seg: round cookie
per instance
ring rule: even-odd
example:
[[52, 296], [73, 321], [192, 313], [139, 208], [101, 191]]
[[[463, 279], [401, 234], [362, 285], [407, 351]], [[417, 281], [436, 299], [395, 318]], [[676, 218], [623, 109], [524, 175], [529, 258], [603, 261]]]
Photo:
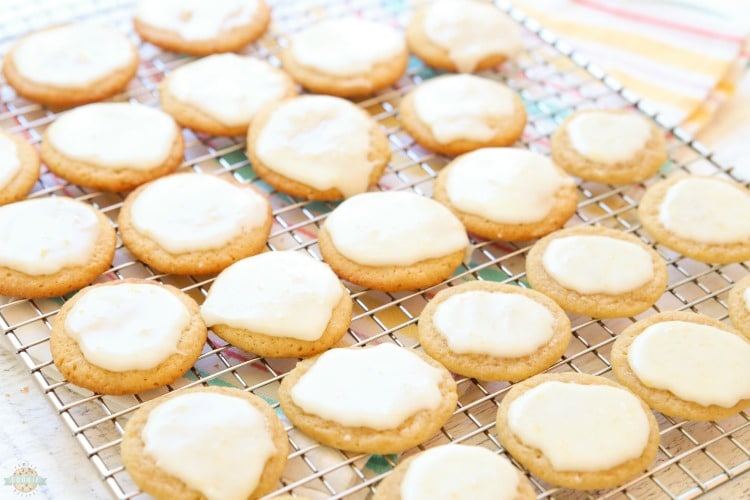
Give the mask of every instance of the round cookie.
[[747, 276], [735, 284], [729, 294], [728, 301], [729, 315], [736, 329], [746, 336], [750, 338], [750, 276]]
[[22, 200], [33, 187], [40, 174], [40, 161], [39, 156], [35, 148], [20, 136], [0, 131], [0, 205]]
[[[400, 452], [425, 441], [442, 427], [455, 410], [457, 398], [456, 384], [448, 371], [437, 362], [422, 353], [388, 344], [362, 348], [332, 349], [316, 357], [301, 361], [283, 379], [278, 392], [281, 407], [287, 417], [297, 428], [323, 444], [349, 451], [384, 454]], [[302, 406], [315, 405], [312, 411]]]
[[[598, 489], [618, 486], [642, 473], [655, 459], [659, 444], [659, 430], [656, 420], [646, 404], [620, 385], [603, 377], [577, 373], [540, 374], [513, 386], [503, 399], [497, 412], [497, 433], [503, 446], [516, 460], [533, 474], [543, 480], [556, 485], [581, 490]], [[574, 404], [558, 405], [556, 409], [539, 416], [546, 421], [538, 422], [536, 434], [540, 435], [548, 427], [560, 426], [564, 428], [555, 437], [566, 450], [559, 449], [557, 453], [548, 453], [524, 442], [512, 429], [513, 422], [518, 422], [514, 413], [513, 404], [521, 398], [530, 399], [530, 391], [538, 391], [539, 387], [550, 383], [559, 384], [546, 391], [548, 396], [569, 385], [582, 387], [565, 388], [586, 391], [578, 394]], [[587, 470], [574, 470], [557, 468], [553, 465], [558, 460], [585, 453], [576, 451], [584, 442], [592, 447], [588, 456]], [[612, 457], [604, 456], [616, 449], [628, 458], [618, 462]], [[593, 393], [586, 394], [593, 385], [618, 390], [613, 392], [594, 389]], [[607, 406], [600, 403], [598, 398], [605, 395], [615, 406]], [[594, 412], [588, 412], [581, 403], [594, 405]], [[641, 455], [633, 456], [638, 450], [639, 441], [644, 441]], [[615, 421], [621, 426], [617, 430], [613, 426]], [[610, 466], [605, 469], [600, 468], [603, 463]], [[520, 415], [523, 407], [516, 407]]]
[[620, 231], [602, 227], [578, 226], [557, 231], [539, 240], [530, 250], [526, 259], [527, 277], [532, 288], [550, 297], [564, 309], [577, 314], [600, 318], [627, 317], [641, 313], [653, 305], [663, 293], [667, 284], [667, 274], [665, 262], [654, 250], [641, 242], [637, 237]]
[[[564, 354], [571, 339], [570, 321], [565, 313], [554, 301], [540, 293], [520, 287], [485, 281], [472, 281], [442, 290], [429, 302], [420, 315], [418, 326], [419, 340], [425, 352], [452, 371], [464, 376], [486, 380], [522, 380], [538, 373], [551, 366]], [[524, 340], [535, 343], [531, 347]], [[463, 323], [456, 324], [456, 319], [461, 319]]]
[[238, 50], [261, 36], [266, 30], [270, 21], [271, 11], [264, 0], [215, 0], [209, 3], [199, 0], [141, 0], [137, 5], [133, 23], [135, 30], [142, 39], [163, 49], [199, 56]]
[[[632, 324], [618, 335], [612, 349], [611, 358], [613, 371], [618, 380], [645, 401], [648, 405], [666, 415], [692, 420], [717, 420], [730, 417], [750, 406], [750, 344], [746, 338], [717, 320], [687, 311], [671, 311], [658, 314]], [[669, 389], [650, 371], [657, 367], [651, 363], [653, 356], [647, 356], [634, 362], [649, 371], [646, 383], [632, 366], [631, 355], [635, 342], [641, 353], [646, 353], [644, 341], [657, 342], [667, 352], [682, 349], [674, 352], [672, 359], [659, 359], [657, 369], [668, 371], [662, 377], [670, 377]], [[680, 329], [685, 330], [684, 323], [712, 328], [705, 333], [704, 339], [674, 336]], [[704, 340], [725, 331], [732, 342], [719, 351]], [[735, 392], [729, 403], [718, 404], [719, 393], [728, 389]], [[684, 393], [685, 388], [674, 385], [677, 377], [690, 380], [693, 384], [688, 393]], [[703, 404], [693, 398], [709, 396], [712, 402]], [[683, 368], [679, 370], [674, 369], [678, 363]], [[652, 338], [642, 337], [647, 332]]]
[[454, 72], [469, 73], [485, 70], [496, 66], [515, 54], [521, 48], [521, 37], [518, 25], [494, 5], [471, 1], [442, 0], [419, 8], [415, 12], [406, 30], [406, 38], [410, 51], [432, 67]]
[[318, 233], [318, 242], [323, 259], [342, 278], [359, 285], [383, 291], [401, 291], [432, 286], [449, 277], [463, 261], [469, 242], [462, 224], [448, 209], [433, 200], [408, 192], [371, 192], [357, 195], [346, 200], [330, 213]]
[[573, 179], [546, 157], [529, 151], [513, 148], [483, 148], [463, 155], [455, 159], [439, 172], [434, 184], [433, 193], [434, 198], [444, 204], [462, 221], [468, 231], [486, 239], [510, 241], [521, 241], [541, 237], [561, 227], [575, 213], [578, 195]]
[[243, 259], [223, 271], [214, 282], [201, 308], [201, 313], [207, 325], [220, 337], [237, 347], [264, 357], [306, 357], [321, 353], [336, 344], [346, 332], [351, 322], [352, 301], [348, 293], [329, 266], [302, 253], [293, 251], [274, 251]]
[[198, 305], [187, 295], [174, 287], [140, 279], [126, 279], [97, 284], [83, 289], [64, 304], [55, 318], [50, 337], [50, 348], [55, 365], [70, 382], [95, 392], [105, 394], [131, 394], [146, 391], [172, 383], [192, 367], [200, 354], [207, 337], [207, 329], [200, 316]]
[[184, 143], [180, 129], [172, 118], [162, 111], [141, 105], [125, 103], [99, 103], [79, 107], [65, 113], [47, 128], [43, 136], [40, 155], [50, 171], [74, 184], [102, 190], [124, 191], [172, 172], [180, 166], [183, 160]]
[[298, 83], [313, 93], [329, 94], [344, 97], [352, 97], [370, 95], [395, 83], [405, 72], [408, 61], [408, 52], [403, 35], [389, 26], [353, 17], [346, 17], [320, 21], [290, 36], [287, 44], [280, 54], [283, 67]]
[[344, 99], [328, 96], [306, 95], [281, 101], [266, 107], [258, 113], [249, 130], [247, 142], [247, 153], [255, 172], [264, 180], [279, 191], [298, 197], [313, 200], [337, 200], [363, 192], [376, 184], [382, 175], [391, 156], [388, 140], [378, 123], [364, 110]]
[[[467, 494], [476, 495], [480, 498], [512, 498], [516, 500], [531, 500], [537, 498], [533, 487], [526, 477], [505, 458], [483, 447], [454, 444], [431, 448], [400, 462], [393, 471], [378, 484], [373, 500], [408, 500], [416, 498], [429, 498], [433, 500], [446, 500], [454, 498], [466, 498]], [[416, 461], [417, 466], [412, 468]]]
[[657, 242], [688, 257], [704, 262], [717, 263], [741, 262], [750, 259], [750, 218], [738, 214], [750, 214], [750, 190], [738, 183], [713, 177], [689, 176], [679, 175], [659, 182], [647, 188], [638, 206], [638, 214], [641, 224]]
[[232, 136], [245, 134], [256, 113], [265, 105], [297, 94], [296, 86], [287, 74], [261, 59], [233, 54], [220, 54], [206, 57], [179, 67], [170, 73], [159, 85], [161, 107], [182, 126], [207, 134]]
[[[253, 488], [245, 498], [256, 499], [273, 490], [281, 476], [287, 460], [288, 444], [283, 424], [264, 400], [250, 393], [233, 388], [210, 386], [173, 392], [144, 404], [130, 418], [126, 426], [121, 446], [121, 456], [128, 473], [142, 490], [160, 500], [185, 499], [197, 500], [206, 497], [206, 493], [188, 483], [204, 485], [212, 490], [214, 498], [237, 497], [237, 492], [230, 489], [238, 484], [246, 489]], [[182, 461], [190, 476], [187, 480], [168, 470], [153, 456], [154, 451], [149, 449], [151, 433], [161, 430], [170, 434], [165, 437], [156, 436], [161, 444], [170, 437], [174, 437], [180, 448], [174, 454], [184, 451], [191, 459]], [[185, 410], [185, 422], [175, 421], [172, 428], [165, 418], [154, 420], [151, 415], [174, 416], [181, 405]], [[271, 453], [262, 464], [253, 456], [261, 445]], [[230, 417], [221, 411], [211, 412], [217, 402], [234, 413]], [[226, 455], [238, 453], [246, 460], [225, 461]], [[226, 399], [228, 397], [247, 404], [249, 408]], [[148, 427], [155, 422], [160, 425], [152, 430]], [[217, 441], [223, 443], [220, 450], [215, 448]], [[221, 460], [216, 455], [209, 450], [222, 453]], [[254, 425], [265, 422], [264, 428]], [[237, 425], [241, 426], [242, 432], [237, 433]], [[255, 459], [257, 463], [248, 464]], [[201, 448], [201, 443], [208, 446]]]
[[656, 125], [643, 116], [623, 110], [581, 110], [572, 114], [560, 125], [551, 138], [551, 156], [558, 165], [571, 174], [592, 181], [613, 184], [623, 184], [641, 181], [655, 174], [668, 159], [664, 134]]
[[522, 100], [516, 93], [501, 83], [494, 80], [471, 75], [445, 75], [421, 83], [404, 97], [398, 108], [403, 128], [423, 147], [444, 155], [455, 156], [484, 147], [498, 147], [511, 145], [521, 137], [526, 123], [526, 111]]
[[114, 29], [103, 26], [80, 23], [63, 25], [33, 32], [21, 38], [10, 48], [3, 61], [3, 75], [19, 95], [34, 101], [53, 106], [73, 106], [101, 100], [114, 95], [123, 90], [136, 73], [139, 62], [138, 50], [126, 37]]
[[30, 298], [59, 296], [87, 285], [110, 268], [116, 245], [116, 234], [108, 218], [95, 208], [79, 201], [64, 197], [51, 197], [20, 201], [0, 207], [0, 274], [0, 295]]
[[161, 178], [139, 187], [127, 196], [118, 216], [118, 225], [122, 241], [135, 256], [154, 269], [162, 272], [176, 274], [209, 274], [219, 272], [236, 261], [263, 251], [272, 225], [271, 207], [267, 199], [252, 187], [219, 177], [194, 173], [179, 173]]

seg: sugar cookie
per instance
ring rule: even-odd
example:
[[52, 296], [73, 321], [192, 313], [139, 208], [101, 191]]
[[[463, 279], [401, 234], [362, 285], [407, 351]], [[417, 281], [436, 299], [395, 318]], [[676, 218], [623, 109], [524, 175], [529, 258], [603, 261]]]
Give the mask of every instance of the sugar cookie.
[[750, 276], [747, 276], [736, 283], [730, 292], [728, 299], [729, 313], [731, 319], [736, 329], [746, 336], [750, 338]]
[[40, 160], [36, 149], [27, 142], [21, 136], [0, 131], [0, 205], [22, 200], [33, 187], [40, 174]]

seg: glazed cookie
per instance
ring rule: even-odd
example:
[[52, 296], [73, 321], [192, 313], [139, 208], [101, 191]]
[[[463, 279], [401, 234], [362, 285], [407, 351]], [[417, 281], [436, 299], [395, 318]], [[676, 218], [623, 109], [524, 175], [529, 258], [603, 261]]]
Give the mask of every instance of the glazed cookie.
[[253, 118], [262, 106], [297, 94], [296, 86], [290, 77], [264, 60], [233, 54], [220, 54], [203, 58], [180, 67], [169, 74], [160, 84], [160, 100], [163, 109], [175, 118], [180, 125], [203, 133], [231, 136], [245, 134]]
[[460, 156], [439, 172], [434, 185], [434, 197], [449, 208], [462, 222], [470, 232], [490, 240], [520, 241], [541, 237], [561, 227], [575, 213], [578, 195], [573, 179], [545, 156], [525, 150], [510, 148], [484, 148]]
[[142, 105], [123, 103], [99, 103], [79, 107], [65, 113], [47, 128], [44, 134], [41, 147], [41, 156], [50, 171], [72, 183], [96, 189], [115, 191], [124, 191], [176, 170], [182, 162], [184, 145], [181, 131], [172, 118], [162, 111]]
[[119, 214], [118, 224], [122, 241], [134, 255], [153, 268], [161, 272], [179, 274], [208, 274], [218, 272], [240, 259], [259, 253], [264, 249], [272, 224], [271, 208], [267, 199], [252, 187], [211, 175], [192, 173], [179, 173], [159, 179], [140, 187], [127, 196]]
[[208, 2], [201, 0], [141, 0], [137, 6], [133, 22], [136, 31], [142, 39], [164, 49], [198, 56], [238, 50], [261, 36], [266, 30], [270, 21], [270, 9], [264, 0], [215, 0]]
[[618, 380], [639, 396], [654, 409], [671, 416], [692, 420], [718, 420], [734, 415], [750, 406], [750, 342], [740, 334], [715, 319], [685, 311], [677, 312], [672, 311], [658, 314], [632, 324], [618, 335], [612, 349], [611, 359], [613, 371]]
[[676, 176], [650, 186], [644, 194], [638, 207], [638, 216], [643, 226], [657, 242], [688, 257], [705, 262], [716, 263], [729, 263], [750, 260], [750, 216], [750, 190], [738, 183], [711, 177], [691, 176]]
[[621, 110], [583, 110], [572, 114], [561, 124], [551, 138], [551, 154], [554, 161], [566, 171], [581, 178], [602, 183], [621, 184], [641, 181], [656, 173], [668, 159], [663, 132], [646, 118], [637, 114]]
[[425, 441], [442, 427], [456, 409], [457, 395], [456, 384], [448, 371], [432, 359], [415, 351], [390, 344], [381, 344], [376, 346], [332, 349], [316, 357], [301, 361], [283, 379], [278, 392], [281, 407], [288, 419], [299, 429], [323, 444], [345, 450], [366, 453], [398, 453]]
[[408, 192], [373, 192], [360, 194], [346, 200], [330, 213], [318, 234], [318, 242], [322, 257], [340, 277], [356, 284], [384, 291], [401, 291], [432, 286], [449, 277], [462, 261], [469, 243], [465, 230], [460, 221], [446, 208], [433, 200]]
[[40, 160], [36, 149], [19, 136], [0, 131], [0, 205], [22, 200], [33, 187], [40, 174]]
[[352, 302], [348, 293], [329, 266], [301, 252], [289, 251], [274, 251], [241, 260], [223, 271], [213, 284], [200, 311], [207, 325], [220, 337], [243, 350], [267, 357], [306, 357], [321, 353], [334, 345], [346, 332], [351, 320]]
[[90, 205], [66, 197], [49, 197], [16, 202], [0, 207], [0, 295], [30, 298], [59, 296], [87, 285], [110, 267], [114, 254], [116, 242], [115, 230], [107, 217]]
[[625, 317], [636, 315], [651, 307], [663, 294], [667, 283], [667, 272], [665, 263], [657, 253], [634, 236], [620, 231], [602, 227], [580, 226], [557, 231], [539, 240], [528, 253], [526, 261], [527, 278], [533, 288], [555, 300], [563, 309], [577, 314], [600, 318]]
[[741, 333], [750, 338], [750, 276], [747, 276], [736, 283], [730, 292], [728, 300], [729, 308], [729, 314], [733, 324]]
[[232, 388], [212, 386], [173, 392], [143, 405], [132, 416], [126, 426], [121, 448], [123, 462], [129, 474], [142, 490], [160, 500], [183, 499], [256, 499], [273, 490], [281, 476], [287, 460], [288, 446], [283, 424], [264, 400], [250, 393]]
[[485, 448], [458, 444], [440, 446], [426, 450], [401, 462], [377, 487], [373, 500], [447, 500], [460, 498], [487, 499], [531, 500], [536, 498], [536, 494], [528, 479], [505, 458]]
[[602, 377], [577, 373], [540, 374], [512, 387], [500, 404], [497, 416], [497, 433], [503, 446], [517, 461], [540, 479], [559, 486], [581, 490], [615, 487], [642, 473], [655, 459], [659, 444], [659, 430], [656, 420], [646, 404], [619, 384]]
[[138, 53], [134, 45], [123, 35], [112, 28], [81, 23], [64, 25], [37, 31], [23, 37], [10, 48], [3, 61], [3, 72], [8, 82], [18, 94], [31, 100], [54, 106], [72, 106], [101, 100], [114, 95], [123, 90], [135, 74], [139, 63]]
[[403, 35], [389, 26], [353, 17], [320, 21], [289, 37], [287, 46], [283, 49], [280, 55], [283, 66], [299, 84], [312, 92], [348, 97], [369, 95], [393, 84], [400, 78], [406, 69], [408, 58], [408, 52]]
[[449, 71], [468, 73], [489, 69], [501, 63], [518, 52], [522, 45], [520, 30], [517, 24], [495, 6], [490, 4], [474, 1], [440, 0], [417, 10], [409, 23], [406, 33], [407, 41], [410, 50], [430, 66]]
[[570, 321], [564, 311], [552, 300], [540, 293], [520, 287], [485, 281], [473, 281], [442, 290], [429, 302], [420, 315], [418, 326], [420, 344], [427, 353], [450, 370], [463, 376], [487, 380], [522, 380], [538, 373], [551, 366], [564, 354], [571, 339]]
[[484, 147], [510, 145], [520, 138], [526, 123], [526, 112], [521, 97], [500, 82], [471, 75], [445, 75], [422, 83], [402, 99], [399, 109], [402, 126], [423, 147], [442, 154], [454, 156]]
[[247, 142], [248, 156], [256, 173], [277, 190], [297, 197], [315, 200], [336, 200], [364, 192], [381, 178], [391, 155], [387, 138], [378, 123], [365, 111], [345, 99], [328, 96], [307, 95], [286, 100], [265, 108], [259, 112], [250, 129]]

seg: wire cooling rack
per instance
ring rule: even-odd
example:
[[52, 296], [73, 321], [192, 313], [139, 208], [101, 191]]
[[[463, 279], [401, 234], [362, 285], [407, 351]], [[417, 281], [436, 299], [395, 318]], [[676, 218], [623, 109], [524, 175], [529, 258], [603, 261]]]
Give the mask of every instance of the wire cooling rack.
[[[131, 396], [99, 396], [65, 382], [51, 361], [48, 344], [51, 321], [67, 297], [27, 300], [0, 298], [0, 328], [116, 498], [143, 497], [124, 469], [119, 455], [122, 430], [134, 410], [143, 402], [180, 387], [203, 384], [238, 387], [256, 393], [277, 408], [276, 391], [280, 380], [294, 365], [295, 359], [268, 360], [234, 349], [210, 333], [199, 361], [184, 377], [170, 387]], [[661, 173], [644, 183], [617, 187], [580, 181], [578, 210], [569, 225], [596, 224], [631, 232], [655, 248], [668, 264], [669, 288], [656, 305], [639, 317], [601, 320], [572, 316], [573, 340], [563, 359], [550, 371], [573, 371], [610, 376], [610, 349], [616, 334], [636, 320], [665, 310], [692, 310], [727, 322], [727, 293], [734, 283], [749, 273], [747, 263], [718, 266], [695, 262], [658, 245], [640, 230], [635, 209], [645, 187], [676, 170], [709, 175], [732, 176], [712, 160], [707, 151], [680, 130], [668, 130], [670, 160]], [[654, 119], [654, 111], [645, 109], [637, 98], [513, 7], [498, 5], [524, 26], [524, 49], [516, 59], [484, 75], [499, 79], [520, 93], [528, 110], [529, 122], [518, 146], [542, 153], [549, 152], [549, 135], [569, 112], [586, 107], [637, 107]], [[530, 476], [540, 498], [694, 498], [750, 470], [750, 415], [743, 413], [719, 422], [688, 422], [657, 415], [662, 439], [657, 460], [645, 474], [618, 488], [586, 493], [556, 488]], [[423, 305], [440, 289], [468, 280], [495, 280], [525, 286], [524, 258], [530, 243], [514, 244], [473, 239], [472, 257], [447, 282], [423, 291], [390, 294], [348, 286], [354, 301], [353, 322], [343, 345], [389, 342], [416, 348], [416, 322]], [[139, 43], [131, 31], [132, 0], [4, 0], [0, 12], [0, 51], [4, 53], [15, 38], [31, 30], [57, 23], [88, 19], [110, 23], [130, 35], [139, 44], [142, 61], [136, 78], [118, 99], [158, 106], [157, 85], [166, 73], [191, 59]], [[319, 258], [316, 236], [320, 223], [336, 204], [300, 201], [276, 192], [257, 178], [247, 160], [242, 138], [211, 137], [184, 130], [186, 162], [181, 169], [231, 177], [267, 192], [274, 209], [274, 225], [267, 245], [271, 249], [301, 249]], [[285, 420], [291, 451], [287, 468], [276, 493], [288, 492], [313, 498], [366, 498], [399, 457], [350, 454], [324, 447], [297, 431]], [[396, 110], [402, 95], [435, 73], [413, 58], [405, 76], [392, 88], [359, 103], [385, 128], [394, 156], [378, 188], [413, 191], [430, 196], [433, 177], [448, 161], [421, 148], [399, 127]], [[274, 1], [274, 23], [269, 33], [246, 51], [279, 65], [275, 55], [284, 42], [283, 35], [321, 18], [350, 13], [403, 27], [413, 3], [407, 0], [296, 1]], [[504, 454], [494, 429], [496, 408], [510, 384], [457, 379], [460, 398], [456, 412], [443, 429], [420, 448], [451, 442], [479, 445]], [[54, 111], [17, 97], [4, 81], [0, 87], [0, 127], [24, 135], [31, 143], [38, 143], [45, 128], [56, 116]], [[119, 243], [112, 268], [98, 281], [136, 277], [153, 279], [179, 287], [201, 303], [214, 277], [160, 275], [137, 260]], [[94, 205], [115, 223], [124, 196], [74, 186], [44, 170], [30, 197], [70, 196]], [[738, 480], [750, 486], [747, 475]]]

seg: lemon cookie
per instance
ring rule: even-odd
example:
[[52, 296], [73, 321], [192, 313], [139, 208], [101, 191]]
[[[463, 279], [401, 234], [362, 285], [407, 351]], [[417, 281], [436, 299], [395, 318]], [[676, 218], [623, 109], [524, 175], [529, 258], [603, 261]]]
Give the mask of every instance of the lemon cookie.
[[408, 58], [408, 52], [403, 35], [389, 26], [353, 17], [345, 17], [320, 21], [289, 37], [287, 46], [283, 49], [280, 55], [283, 66], [299, 84], [312, 92], [348, 97], [368, 95], [391, 85], [399, 79], [406, 69]]
[[407, 42], [410, 50], [430, 66], [441, 69], [466, 73], [489, 69], [501, 63], [518, 52], [521, 47], [520, 27], [494, 5], [477, 1], [441, 0], [418, 9], [410, 21], [406, 32]]
[[308, 95], [289, 99], [263, 109], [252, 123], [247, 140], [248, 156], [256, 173], [268, 183], [280, 191], [298, 197], [316, 200], [335, 200], [361, 193], [377, 183], [386, 167], [391, 155], [387, 139], [379, 124], [365, 111], [348, 101], [337, 97]]
[[270, 9], [264, 0], [216, 0], [209, 2], [201, 0], [141, 0], [137, 5], [133, 22], [135, 30], [142, 39], [164, 49], [196, 55], [204, 55], [238, 50], [261, 36], [266, 30], [270, 21]]
[[201, 318], [198, 306], [188, 295], [173, 287], [146, 280], [129, 279], [112, 281], [85, 288], [64, 304], [54, 321], [50, 337], [50, 347], [55, 364], [63, 375], [74, 384], [102, 394], [128, 394], [141, 392], [172, 383], [192, 367], [200, 354], [206, 340], [207, 330]]
[[0, 131], [0, 205], [22, 200], [33, 187], [40, 174], [40, 160], [36, 149], [27, 142], [20, 136]]
[[127, 196], [119, 214], [118, 225], [123, 243], [141, 260], [158, 271], [177, 274], [206, 274], [218, 272], [240, 259], [259, 253], [264, 249], [272, 224], [271, 208], [267, 199], [251, 187], [208, 174], [180, 173], [158, 179], [140, 187]]
[[414, 289], [434, 285], [449, 277], [462, 261], [469, 243], [463, 225], [447, 208], [435, 201], [410, 192], [375, 192], [360, 194], [346, 200], [330, 213], [317, 235], [322, 257], [340, 277], [356, 284], [384, 291], [394, 291]]
[[81, 23], [63, 25], [34, 32], [23, 37], [10, 48], [3, 61], [3, 72], [9, 84], [22, 96], [31, 100], [54, 106], [72, 106], [101, 100], [116, 94], [125, 88], [136, 72], [139, 60], [136, 48], [126, 37], [114, 29], [97, 25]]
[[747, 276], [736, 283], [730, 292], [728, 300], [729, 312], [730, 317], [736, 329], [743, 333], [746, 336], [750, 338], [750, 276]]
[[643, 226], [657, 242], [686, 256], [701, 261], [715, 263], [726, 263], [744, 261], [750, 259], [750, 208], [750, 190], [738, 183], [711, 177], [691, 176], [676, 176], [650, 186], [644, 194], [638, 207], [638, 216]]
[[287, 74], [261, 59], [233, 54], [219, 54], [203, 58], [179, 67], [169, 74], [159, 85], [161, 106], [168, 113], [182, 126], [204, 133], [231, 136], [245, 134], [254, 116], [265, 105], [297, 94], [296, 86]]
[[87, 285], [110, 267], [114, 254], [116, 242], [115, 230], [107, 217], [90, 205], [66, 197], [50, 197], [20, 201], [0, 207], [0, 295], [29, 298], [59, 296]]
[[447, 500], [459, 498], [470, 498], [474, 500], [504, 499], [515, 500], [530, 500], [536, 498], [536, 494], [528, 479], [505, 458], [485, 448], [458, 444], [440, 446], [426, 450], [401, 462], [385, 479], [378, 484], [373, 500]]
[[460, 156], [439, 172], [434, 185], [434, 197], [453, 211], [470, 232], [487, 239], [511, 241], [519, 241], [541, 237], [561, 227], [575, 213], [578, 195], [573, 179], [545, 156], [525, 150], [510, 148], [484, 148]]
[[352, 302], [348, 293], [329, 266], [301, 252], [289, 251], [274, 251], [241, 260], [223, 271], [214, 282], [201, 308], [201, 313], [207, 325], [220, 337], [243, 350], [267, 357], [307, 357], [323, 352], [338, 342], [346, 332], [351, 320]]
[[381, 344], [376, 346], [332, 349], [316, 357], [299, 362], [296, 367], [283, 378], [278, 394], [281, 407], [288, 419], [299, 429], [323, 444], [344, 450], [368, 453], [397, 453], [423, 442], [439, 430], [456, 409], [457, 395], [456, 384], [448, 371], [435, 361], [423, 354], [391, 344]]
[[442, 290], [427, 305], [419, 317], [418, 329], [420, 343], [426, 352], [450, 370], [461, 375], [486, 380], [521, 380], [536, 374], [551, 366], [564, 354], [571, 339], [571, 324], [565, 312], [552, 300], [540, 293], [515, 286], [483, 281], [473, 281]]
[[108, 191], [124, 191], [176, 170], [182, 164], [184, 145], [181, 130], [169, 115], [159, 110], [138, 104], [122, 103], [98, 103], [79, 107], [65, 113], [49, 126], [43, 136], [40, 155], [50, 171], [74, 184]]
[[661, 313], [635, 323], [618, 335], [613, 347], [611, 356], [613, 372], [620, 382], [634, 392], [653, 408], [667, 415], [692, 420], [716, 420], [729, 417], [750, 406], [750, 342], [740, 334], [716, 320], [689, 311]]
[[121, 447], [123, 463], [136, 484], [145, 492], [160, 500], [183, 499], [257, 499], [275, 488], [286, 464], [288, 450], [287, 437], [282, 423], [267, 403], [257, 396], [234, 388], [216, 387], [200, 387], [183, 391], [174, 392], [145, 404], [134, 413], [127, 423]]
[[655, 459], [659, 444], [659, 431], [655, 418], [644, 402], [620, 385], [602, 377], [575, 373], [537, 375], [512, 387], [500, 404], [497, 416], [497, 432], [503, 446], [517, 461], [540, 479], [559, 486], [583, 490], [614, 487], [624, 483], [642, 473]]
[[526, 260], [527, 277], [532, 288], [550, 297], [566, 310], [578, 314], [601, 318], [633, 316], [644, 311], [653, 305], [664, 292], [667, 282], [666, 265], [660, 256], [636, 237], [621, 231], [600, 227], [587, 227], [579, 226], [558, 231], [539, 240], [531, 249]]
[[420, 145], [438, 153], [454, 156], [484, 147], [510, 145], [520, 138], [526, 123], [526, 111], [523, 103], [518, 95], [500, 82], [471, 75], [445, 75], [422, 83], [404, 97], [399, 106], [399, 110], [402, 126]]

